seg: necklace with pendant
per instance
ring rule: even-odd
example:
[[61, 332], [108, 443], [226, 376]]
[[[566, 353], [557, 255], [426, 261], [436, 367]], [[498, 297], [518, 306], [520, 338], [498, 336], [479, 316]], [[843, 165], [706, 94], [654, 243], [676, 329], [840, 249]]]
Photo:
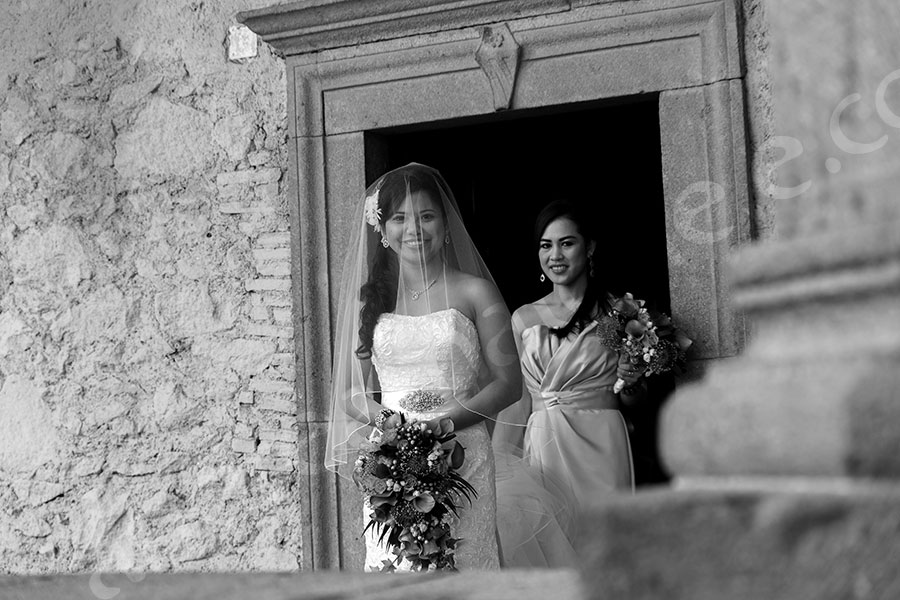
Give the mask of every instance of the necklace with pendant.
[[[418, 300], [419, 297], [430, 289], [436, 282], [438, 278], [436, 277], [426, 285], [424, 289], [420, 290], [413, 290], [406, 288], [410, 293], [412, 301]], [[403, 286], [406, 287], [405, 281]]]

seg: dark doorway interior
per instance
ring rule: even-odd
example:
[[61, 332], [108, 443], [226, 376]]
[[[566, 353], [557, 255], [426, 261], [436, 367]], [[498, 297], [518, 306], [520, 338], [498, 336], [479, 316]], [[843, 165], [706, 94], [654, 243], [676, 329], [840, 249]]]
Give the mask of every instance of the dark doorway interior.
[[[467, 226], [511, 310], [549, 293], [551, 287], [539, 281], [540, 271], [532, 229], [537, 212], [548, 202], [561, 196], [583, 204], [597, 220], [600, 236], [598, 254], [607, 260], [595, 261], [595, 270], [604, 277], [612, 294], [630, 292], [666, 312], [670, 311], [657, 96], [646, 96], [602, 104], [577, 105], [545, 111], [500, 113], [488, 119], [461, 120], [367, 133], [366, 143], [370, 182], [385, 171], [414, 161], [435, 167], [444, 175], [456, 197]], [[632, 441], [638, 485], [662, 483], [668, 479], [658, 461], [656, 443], [656, 424], [659, 407], [672, 388], [672, 382], [655, 378], [648, 401], [625, 412], [633, 426]]]

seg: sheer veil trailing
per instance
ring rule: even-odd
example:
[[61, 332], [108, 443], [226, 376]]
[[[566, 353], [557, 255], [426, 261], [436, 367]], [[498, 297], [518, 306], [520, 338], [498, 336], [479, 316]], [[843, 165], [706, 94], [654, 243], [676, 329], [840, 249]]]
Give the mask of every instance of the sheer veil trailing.
[[[332, 380], [332, 411], [327, 443], [326, 467], [345, 477], [350, 477], [357, 452], [381, 406], [382, 390], [371, 362], [374, 327], [382, 313], [417, 316], [448, 310], [460, 310], [455, 287], [479, 280], [494, 286], [493, 280], [464, 226], [456, 201], [442, 176], [434, 169], [415, 162], [387, 173], [369, 186], [356, 204], [352, 231], [341, 275], [341, 296], [337, 317]], [[471, 386], [471, 381], [452, 381], [452, 388]], [[517, 360], [514, 347], [508, 350], [510, 360]], [[451, 396], [456, 389], [443, 390]], [[482, 346], [493, 341], [481, 339]]]

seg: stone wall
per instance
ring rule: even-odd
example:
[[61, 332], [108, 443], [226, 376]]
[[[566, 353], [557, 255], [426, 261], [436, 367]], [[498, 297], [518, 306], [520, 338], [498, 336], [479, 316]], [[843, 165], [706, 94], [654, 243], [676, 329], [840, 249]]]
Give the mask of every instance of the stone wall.
[[293, 364], [285, 171], [287, 165], [284, 63], [261, 44], [258, 56], [238, 63], [226, 60], [227, 34], [237, 12], [269, 4], [271, 0], [35, 1], [2, 3], [0, 11], [0, 572], [33, 573], [103, 570], [173, 570], [297, 569], [302, 553], [295, 458], [298, 444], [293, 397]]

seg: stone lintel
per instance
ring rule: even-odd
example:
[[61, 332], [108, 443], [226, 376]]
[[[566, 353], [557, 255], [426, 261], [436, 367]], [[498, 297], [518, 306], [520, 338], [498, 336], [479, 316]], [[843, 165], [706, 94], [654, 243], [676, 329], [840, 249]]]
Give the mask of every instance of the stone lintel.
[[892, 598], [900, 595], [900, 577], [896, 568], [900, 536], [900, 486], [794, 485], [788, 480], [726, 489], [679, 491], [661, 489], [613, 498], [596, 505], [583, 515], [576, 549], [580, 557], [586, 599], [673, 600], [792, 600], [803, 597], [824, 600], [855, 598]]
[[290, 55], [444, 30], [453, 29], [569, 10], [569, 0], [419, 0], [412, 2], [405, 0], [340, 0], [326, 3], [306, 0], [288, 4], [238, 13], [237, 20], [244, 24], [285, 55]]

